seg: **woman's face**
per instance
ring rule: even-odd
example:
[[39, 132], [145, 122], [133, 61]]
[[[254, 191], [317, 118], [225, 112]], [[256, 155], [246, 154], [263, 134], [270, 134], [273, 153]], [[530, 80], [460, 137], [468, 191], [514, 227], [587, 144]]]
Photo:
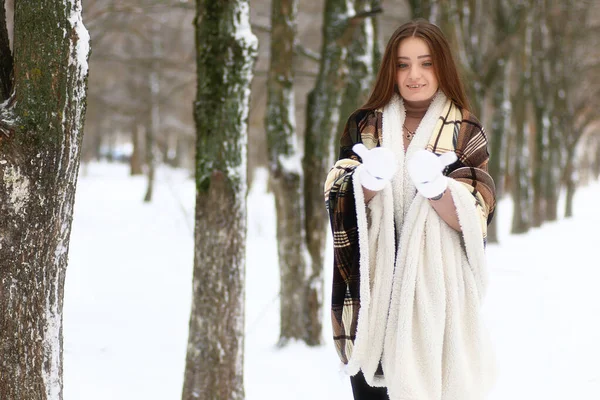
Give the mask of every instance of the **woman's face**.
[[396, 82], [398, 86], [401, 97], [409, 101], [415, 101], [426, 100], [432, 97], [437, 91], [439, 86], [435, 71], [432, 55], [426, 42], [422, 39], [415, 37], [410, 37], [401, 41], [398, 47], [396, 70]]

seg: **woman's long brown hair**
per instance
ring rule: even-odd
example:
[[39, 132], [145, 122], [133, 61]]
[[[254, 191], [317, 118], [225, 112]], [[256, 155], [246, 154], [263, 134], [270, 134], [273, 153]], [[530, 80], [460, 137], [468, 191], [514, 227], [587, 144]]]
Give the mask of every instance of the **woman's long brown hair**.
[[368, 100], [360, 109], [367, 110], [374, 110], [385, 106], [391, 99], [394, 93], [398, 91], [396, 84], [396, 70], [398, 46], [402, 40], [411, 37], [416, 37], [425, 41], [430, 49], [437, 79], [439, 83], [439, 87], [447, 97], [454, 101], [461, 108], [469, 110], [470, 106], [464, 87], [457, 70], [456, 64], [449, 45], [442, 32], [437, 26], [423, 19], [416, 19], [400, 26], [392, 35], [386, 47], [372, 92]]

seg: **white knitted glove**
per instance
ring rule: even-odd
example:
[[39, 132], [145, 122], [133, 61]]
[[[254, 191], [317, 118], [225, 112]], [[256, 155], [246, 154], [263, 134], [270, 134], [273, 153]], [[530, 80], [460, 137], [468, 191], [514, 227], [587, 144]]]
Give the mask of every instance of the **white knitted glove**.
[[453, 163], [458, 159], [454, 152], [447, 152], [439, 156], [427, 150], [418, 150], [410, 159], [407, 166], [409, 175], [420, 194], [427, 198], [434, 198], [440, 195], [446, 190], [448, 183], [448, 178], [441, 173], [445, 167]]
[[383, 189], [387, 183], [391, 180], [395, 173], [397, 168], [397, 164], [394, 153], [389, 149], [381, 147], [376, 147], [370, 150], [365, 147], [361, 142], [354, 145], [352, 150], [362, 159], [363, 168], [359, 169], [361, 183], [366, 189], [374, 191], [379, 191]]

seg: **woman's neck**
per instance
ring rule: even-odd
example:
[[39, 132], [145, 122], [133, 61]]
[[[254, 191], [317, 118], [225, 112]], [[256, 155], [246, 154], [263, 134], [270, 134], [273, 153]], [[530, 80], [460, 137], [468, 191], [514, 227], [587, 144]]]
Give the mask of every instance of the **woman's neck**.
[[416, 119], [420, 121], [424, 116], [432, 101], [434, 96], [430, 97], [432, 98], [418, 101], [412, 101], [404, 100], [404, 103], [406, 111], [406, 117], [412, 119]]

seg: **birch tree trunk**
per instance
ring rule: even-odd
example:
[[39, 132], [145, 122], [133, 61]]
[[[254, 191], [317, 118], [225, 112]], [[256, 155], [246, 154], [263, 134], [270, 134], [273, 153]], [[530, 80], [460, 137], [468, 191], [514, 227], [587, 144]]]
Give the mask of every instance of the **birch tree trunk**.
[[[83, 129], [87, 88], [89, 37], [81, 19], [81, 2], [77, 0], [51, 1], [16, 1], [14, 32], [15, 37], [14, 56], [2, 45], [1, 52], [2, 102], [0, 111], [0, 400], [62, 400], [63, 386], [63, 361], [62, 320], [64, 284]], [[6, 20], [1, 20], [1, 36], [6, 35]], [[4, 78], [13, 75], [14, 81]]]
[[246, 224], [246, 183], [247, 123], [252, 70], [257, 51], [257, 40], [250, 30], [248, 0], [215, 1], [211, 0], [197, 0], [196, 31], [197, 71], [197, 96], [194, 108], [197, 136], [196, 181], [195, 249], [193, 287], [193, 299], [189, 329], [188, 347], [182, 399], [229, 400], [244, 398], [243, 376], [244, 292]]

